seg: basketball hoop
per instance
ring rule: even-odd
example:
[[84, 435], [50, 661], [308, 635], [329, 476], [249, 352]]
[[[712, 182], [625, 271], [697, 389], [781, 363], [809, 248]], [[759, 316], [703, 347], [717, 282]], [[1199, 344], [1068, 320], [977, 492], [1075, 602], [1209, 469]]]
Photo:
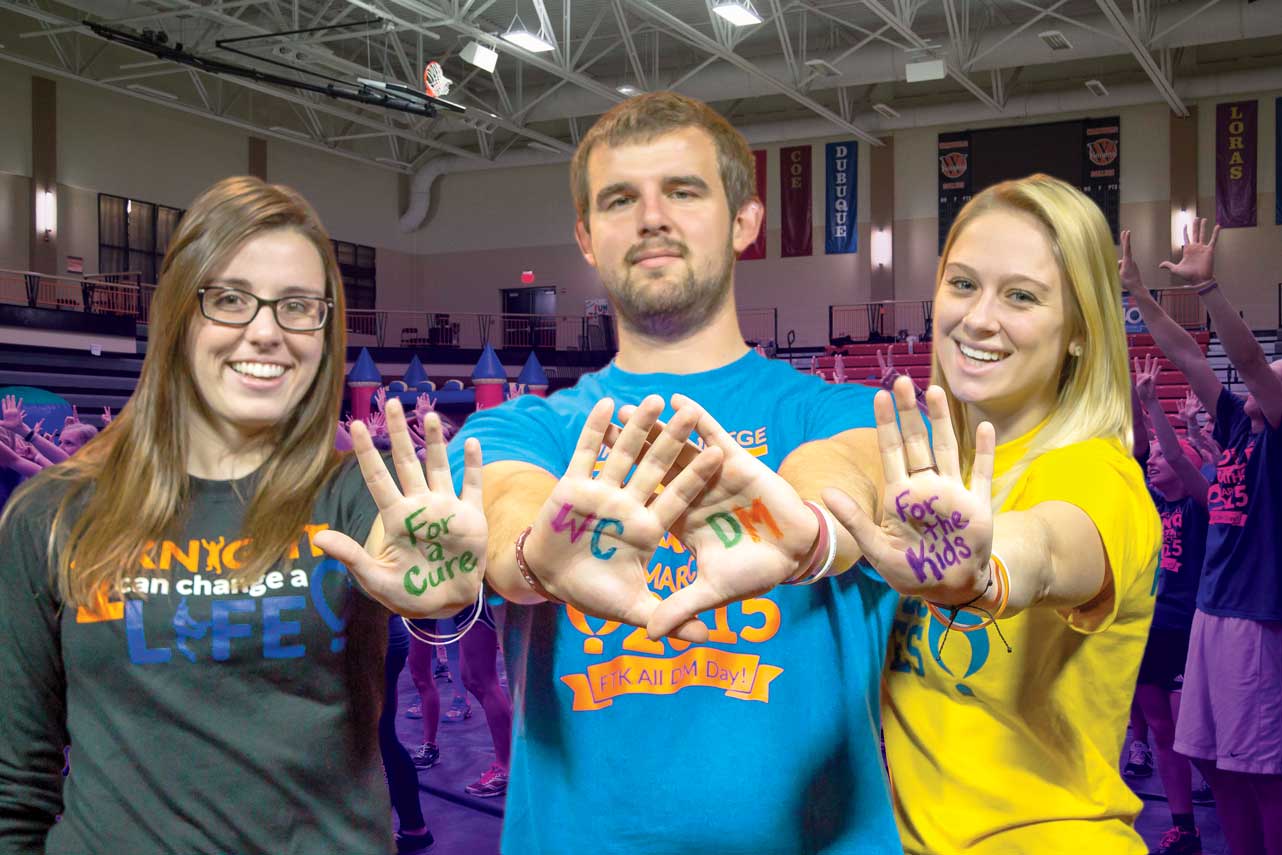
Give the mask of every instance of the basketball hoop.
[[452, 81], [445, 76], [439, 62], [433, 60], [425, 66], [423, 77], [424, 88], [428, 97], [443, 97], [449, 93]]

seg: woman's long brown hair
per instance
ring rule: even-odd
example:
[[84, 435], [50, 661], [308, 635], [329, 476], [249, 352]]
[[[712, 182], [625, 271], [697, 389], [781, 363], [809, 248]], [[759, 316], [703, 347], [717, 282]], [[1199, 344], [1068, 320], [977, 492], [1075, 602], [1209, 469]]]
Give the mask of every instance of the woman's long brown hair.
[[341, 460], [333, 445], [334, 426], [340, 409], [345, 365], [344, 303], [341, 276], [328, 235], [310, 205], [293, 190], [248, 176], [222, 179], [197, 198], [183, 218], [165, 256], [150, 310], [149, 343], [139, 382], [131, 399], [102, 434], [48, 474], [71, 483], [58, 508], [50, 534], [56, 587], [64, 605], [88, 607], [120, 589], [123, 580], [138, 574], [139, 560], [148, 547], [181, 528], [190, 499], [187, 414], [202, 405], [188, 357], [189, 330], [198, 316], [199, 288], [216, 275], [247, 240], [274, 229], [291, 228], [309, 239], [320, 254], [326, 274], [326, 291], [336, 307], [324, 331], [325, 347], [313, 382], [296, 409], [263, 440], [268, 449], [240, 536], [250, 539], [239, 567], [223, 570], [228, 579], [254, 582], [298, 543], [321, 487]]

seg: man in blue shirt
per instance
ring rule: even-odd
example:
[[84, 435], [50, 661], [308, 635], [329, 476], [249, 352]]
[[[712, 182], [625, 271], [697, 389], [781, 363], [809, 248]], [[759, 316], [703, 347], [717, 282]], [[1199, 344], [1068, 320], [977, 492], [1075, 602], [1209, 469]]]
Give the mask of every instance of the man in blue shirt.
[[[734, 259], [759, 233], [763, 205], [754, 195], [753, 160], [744, 138], [706, 105], [670, 92], [629, 99], [606, 114], [582, 142], [570, 169], [578, 216], [576, 235], [585, 259], [599, 272], [618, 321], [619, 351], [610, 366], [545, 399], [525, 396], [471, 416], [449, 448], [460, 461], [465, 438], [478, 437], [486, 458], [484, 492], [491, 537], [486, 582], [510, 603], [504, 644], [514, 701], [514, 744], [502, 847], [504, 853], [751, 853], [755, 855], [901, 852], [879, 751], [878, 685], [895, 596], [870, 569], [839, 559], [828, 576], [811, 585], [782, 585], [823, 563], [823, 545], [838, 536], [776, 471], [794, 448], [847, 430], [872, 427], [872, 388], [830, 385], [749, 350], [738, 327], [733, 288]], [[652, 499], [667, 466], [654, 464], [687, 437], [696, 420], [709, 449]], [[651, 639], [644, 628], [663, 598], [681, 598], [678, 613], [700, 613], [666, 638]], [[622, 432], [608, 426], [615, 406], [636, 405]], [[665, 435], [646, 433], [659, 417], [672, 419]], [[874, 508], [875, 486], [851, 485]], [[674, 394], [698, 402], [673, 415]]]

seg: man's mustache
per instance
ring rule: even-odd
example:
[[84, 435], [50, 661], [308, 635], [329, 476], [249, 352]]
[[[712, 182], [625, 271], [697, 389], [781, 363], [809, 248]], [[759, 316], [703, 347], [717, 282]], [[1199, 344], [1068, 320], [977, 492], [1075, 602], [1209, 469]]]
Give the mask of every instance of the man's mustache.
[[664, 252], [671, 252], [683, 258], [687, 257], [687, 249], [684, 244], [671, 242], [650, 242], [636, 245], [629, 250], [625, 257], [625, 262], [629, 264], [636, 263], [642, 255], [649, 253]]

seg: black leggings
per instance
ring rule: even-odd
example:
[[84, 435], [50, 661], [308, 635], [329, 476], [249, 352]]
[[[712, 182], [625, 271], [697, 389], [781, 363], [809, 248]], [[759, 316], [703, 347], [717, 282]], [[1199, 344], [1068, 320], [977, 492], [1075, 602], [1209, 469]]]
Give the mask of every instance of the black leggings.
[[401, 828], [419, 828], [425, 824], [419, 799], [419, 783], [417, 771], [408, 752], [396, 735], [395, 724], [398, 702], [397, 684], [399, 676], [407, 660], [409, 648], [409, 637], [399, 617], [394, 616], [389, 623], [389, 640], [385, 668], [385, 693], [383, 707], [378, 726], [379, 743], [389, 788], [390, 798]]

